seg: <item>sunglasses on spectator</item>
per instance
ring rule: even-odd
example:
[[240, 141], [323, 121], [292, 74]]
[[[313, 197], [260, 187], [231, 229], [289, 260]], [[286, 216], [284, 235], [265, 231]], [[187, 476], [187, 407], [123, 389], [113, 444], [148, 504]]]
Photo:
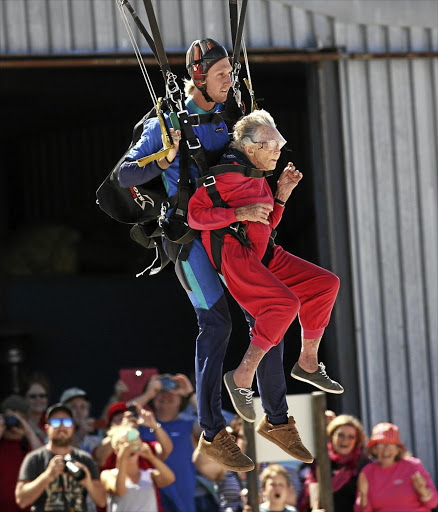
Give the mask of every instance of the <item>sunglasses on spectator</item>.
[[259, 149], [271, 150], [280, 150], [284, 147], [287, 142], [283, 137], [281, 140], [256, 141], [252, 141], [256, 144], [260, 144]]
[[27, 394], [28, 398], [32, 399], [43, 398], [47, 398], [47, 394], [43, 393], [38, 393], [40, 394], [34, 393], [36, 394]]
[[67, 428], [69, 428], [73, 426], [73, 420], [70, 418], [53, 418], [49, 420], [49, 425], [54, 428], [58, 428], [62, 425]]

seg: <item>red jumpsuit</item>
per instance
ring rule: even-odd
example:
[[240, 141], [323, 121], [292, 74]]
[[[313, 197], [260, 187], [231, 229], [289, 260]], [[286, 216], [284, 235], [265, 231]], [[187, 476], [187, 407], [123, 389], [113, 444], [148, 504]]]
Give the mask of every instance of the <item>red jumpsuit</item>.
[[283, 207], [274, 202], [272, 193], [265, 178], [247, 178], [238, 173], [226, 173], [216, 177], [216, 187], [221, 197], [231, 208], [214, 207], [205, 187], [199, 187], [190, 200], [188, 220], [192, 228], [202, 231], [202, 242], [213, 264], [210, 243], [210, 230], [221, 229], [237, 221], [233, 208], [263, 201], [274, 206], [269, 218], [269, 226], [257, 222], [245, 221], [247, 225], [247, 234], [251, 242], [251, 247], [247, 248], [229, 234], [225, 235], [222, 251], [222, 273], [230, 293], [241, 306], [252, 315], [255, 320], [251, 343], [265, 351], [280, 342], [288, 328], [298, 313], [304, 339], [314, 339], [321, 336], [329, 322], [331, 313], [339, 287], [339, 278], [332, 273], [287, 252], [275, 244], [272, 258], [267, 268], [261, 262], [267, 246], [271, 229], [277, 226], [282, 217]]

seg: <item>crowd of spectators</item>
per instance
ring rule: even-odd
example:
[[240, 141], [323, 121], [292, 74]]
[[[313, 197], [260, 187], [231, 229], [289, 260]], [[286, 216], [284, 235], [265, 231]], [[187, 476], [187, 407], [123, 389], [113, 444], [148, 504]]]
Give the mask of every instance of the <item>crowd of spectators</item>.
[[[246, 474], [229, 471], [200, 453], [196, 448], [201, 432], [197, 422], [196, 397], [193, 385], [186, 375], [152, 375], [138, 395], [129, 397], [127, 383], [118, 381], [112, 394], [99, 419], [91, 416], [92, 406], [89, 393], [78, 387], [66, 388], [57, 400], [50, 396], [50, 386], [44, 375], [34, 374], [29, 379], [21, 395], [10, 395], [1, 402], [0, 429], [0, 511], [5, 512], [31, 511], [83, 512], [253, 512], [246, 499]], [[411, 512], [427, 512], [438, 506], [438, 493], [421, 461], [407, 454], [395, 425], [383, 423], [375, 427], [367, 443], [363, 427], [357, 418], [344, 414], [338, 416], [327, 410], [327, 448], [331, 464], [335, 512], [395, 512], [398, 498]], [[260, 511], [300, 512], [325, 511], [319, 505], [317, 460], [309, 466], [295, 460], [296, 464], [258, 464]], [[227, 428], [244, 454], [246, 446], [242, 419], [224, 411], [229, 423]], [[398, 484], [394, 487], [392, 475], [396, 475]]]

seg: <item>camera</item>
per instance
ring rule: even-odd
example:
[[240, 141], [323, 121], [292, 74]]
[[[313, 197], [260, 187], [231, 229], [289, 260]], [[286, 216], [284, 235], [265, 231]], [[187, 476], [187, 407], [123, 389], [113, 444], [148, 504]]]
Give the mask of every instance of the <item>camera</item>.
[[162, 391], [174, 390], [178, 388], [178, 385], [176, 381], [172, 379], [170, 374], [164, 374], [160, 376], [160, 380], [162, 385]]
[[65, 472], [71, 475], [75, 480], [79, 481], [83, 479], [86, 475], [85, 471], [81, 468], [75, 465], [72, 458], [70, 454], [64, 455]]
[[14, 427], [19, 427], [22, 425], [21, 424], [19, 420], [16, 416], [10, 415], [5, 415], [4, 418], [5, 425], [6, 429], [10, 429]]

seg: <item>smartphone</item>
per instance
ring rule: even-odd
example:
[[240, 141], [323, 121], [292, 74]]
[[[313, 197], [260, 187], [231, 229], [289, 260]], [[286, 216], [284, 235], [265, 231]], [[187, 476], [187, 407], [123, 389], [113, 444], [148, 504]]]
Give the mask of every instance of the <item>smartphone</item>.
[[139, 431], [136, 429], [132, 429], [128, 431], [127, 436], [127, 441], [130, 442], [138, 438], [139, 436]]
[[172, 379], [170, 374], [165, 374], [161, 375], [160, 379], [162, 386], [162, 390], [164, 391], [173, 390], [177, 389], [178, 385], [176, 381]]
[[136, 406], [134, 404], [127, 406], [127, 411], [131, 412], [135, 418], [138, 418], [138, 412]]
[[[127, 441], [130, 442], [139, 439], [139, 431], [136, 429], [132, 429], [128, 431], [127, 436]], [[139, 449], [139, 446], [138, 446], [134, 449], [137, 450]]]
[[119, 372], [119, 379], [123, 381], [128, 387], [128, 391], [123, 393], [121, 397], [121, 401], [127, 401], [142, 394], [145, 386], [152, 376], [158, 374], [158, 370], [155, 368], [129, 368], [127, 369], [121, 369]]

